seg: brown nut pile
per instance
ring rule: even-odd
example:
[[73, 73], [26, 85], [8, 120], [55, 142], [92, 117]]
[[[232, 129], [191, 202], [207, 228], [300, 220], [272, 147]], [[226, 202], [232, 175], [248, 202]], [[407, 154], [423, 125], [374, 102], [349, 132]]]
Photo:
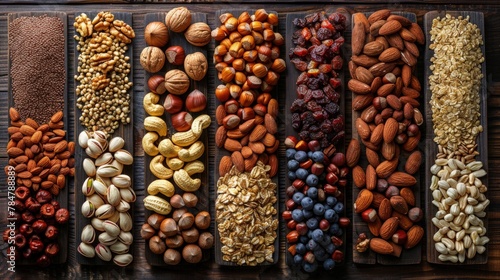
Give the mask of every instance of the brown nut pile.
[[12, 215], [17, 219], [16, 225], [15, 236], [9, 234], [10, 229], [6, 230], [3, 235], [4, 241], [10, 243], [12, 238], [15, 245], [16, 260], [26, 259], [35, 260], [39, 266], [48, 266], [61, 248], [57, 241], [60, 228], [59, 225], [67, 223], [69, 219], [69, 210], [61, 208], [56, 198], [61, 189], [65, 188], [66, 182], [66, 176], [74, 176], [74, 143], [65, 141], [66, 133], [63, 129], [63, 114], [60, 110], [52, 116], [48, 124], [39, 124], [32, 119], [28, 118], [23, 122], [20, 118], [19, 113], [11, 107], [9, 113], [11, 124], [8, 129], [10, 139], [7, 145], [7, 153], [9, 157], [9, 165], [5, 167], [6, 175], [15, 177], [16, 188], [14, 192], [15, 198], [12, 205], [16, 212]]
[[368, 165], [364, 167], [358, 165], [361, 149], [358, 139], [353, 139], [346, 153], [347, 164], [352, 168], [353, 184], [361, 190], [354, 204], [354, 209], [368, 225], [372, 236], [381, 238], [371, 238], [370, 248], [377, 253], [400, 256], [402, 246], [408, 250], [418, 244], [423, 236], [423, 228], [417, 224], [423, 217], [423, 212], [416, 204], [414, 192], [411, 188], [418, 182], [414, 176], [418, 171], [422, 160], [422, 153], [417, 149], [421, 137], [420, 126], [423, 122], [423, 116], [419, 109], [421, 85], [417, 77], [413, 74], [419, 53], [417, 44], [424, 44], [424, 35], [419, 26], [402, 16], [393, 14], [388, 10], [380, 10], [371, 14], [368, 18], [362, 13], [353, 14], [352, 49], [352, 56], [349, 66], [351, 77], [347, 87], [355, 94], [352, 105], [352, 109], [362, 113], [355, 121], [355, 127], [365, 149]]
[[77, 48], [79, 53], [78, 60], [78, 75], [75, 75], [75, 80], [79, 82], [75, 90], [78, 97], [77, 106], [81, 111], [80, 123], [90, 131], [103, 130], [110, 134], [122, 123], [127, 124], [131, 122], [129, 117], [131, 101], [128, 91], [134, 85], [129, 79], [129, 73], [131, 72], [130, 59], [126, 54], [128, 49], [127, 45], [131, 43], [136, 34], [131, 26], [121, 20], [116, 20], [111, 12], [99, 12], [96, 17], [92, 20], [83, 13], [75, 18], [74, 27], [79, 34], [74, 37], [78, 43]]
[[277, 174], [278, 162], [275, 154], [279, 145], [279, 141], [276, 137], [277, 129], [278, 104], [276, 99], [271, 96], [270, 91], [277, 85], [280, 73], [286, 69], [285, 61], [280, 58], [280, 47], [285, 43], [282, 35], [274, 31], [278, 24], [278, 18], [276, 14], [267, 12], [263, 9], [259, 9], [252, 15], [245, 11], [237, 17], [229, 13], [222, 14], [219, 18], [221, 25], [212, 31], [212, 38], [219, 42], [214, 51], [214, 60], [219, 79], [224, 83], [216, 88], [215, 95], [221, 103], [216, 109], [216, 117], [219, 127], [216, 133], [216, 145], [232, 153], [232, 155], [223, 157], [219, 164], [219, 174], [223, 177], [234, 164], [240, 172], [249, 171], [260, 161], [271, 166], [271, 178]]

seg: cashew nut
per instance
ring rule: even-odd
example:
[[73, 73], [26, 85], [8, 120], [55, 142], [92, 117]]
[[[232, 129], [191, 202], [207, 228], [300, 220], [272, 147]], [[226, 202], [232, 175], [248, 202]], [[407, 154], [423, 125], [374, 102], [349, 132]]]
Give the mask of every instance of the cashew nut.
[[144, 152], [150, 156], [154, 156], [158, 155], [159, 151], [158, 147], [156, 147], [154, 143], [158, 138], [158, 134], [154, 132], [148, 132], [143, 136], [142, 143], [142, 144]]
[[164, 113], [164, 107], [158, 103], [160, 99], [160, 96], [154, 93], [150, 92], [144, 96], [143, 102], [143, 106], [147, 114], [148, 114], [152, 116], [162, 116]]
[[204, 145], [202, 141], [198, 141], [194, 143], [187, 149], [181, 149], [178, 153], [178, 158], [185, 162], [190, 162], [195, 160], [202, 156], [204, 152]]
[[201, 180], [197, 178], [195, 179], [191, 178], [187, 172], [183, 169], [182, 169], [175, 171], [173, 177], [174, 181], [178, 187], [184, 191], [189, 192], [194, 192], [199, 189], [199, 188], [201, 184]]
[[178, 158], [168, 158], [166, 162], [167, 162], [167, 166], [171, 169], [175, 171], [181, 169], [184, 165], [184, 161]]
[[159, 136], [166, 136], [167, 134], [167, 126], [164, 120], [156, 116], [149, 116], [144, 119], [144, 128], [148, 131], [152, 131], [157, 132]]
[[157, 155], [151, 160], [149, 168], [150, 168], [151, 173], [158, 178], [163, 179], [168, 179], [172, 177], [173, 175], [173, 170], [172, 170], [168, 168], [163, 165], [163, 161], [165, 160], [165, 157], [161, 155]]
[[158, 146], [159, 152], [164, 156], [168, 158], [175, 157], [179, 156], [178, 155], [178, 153], [182, 148], [178, 146], [173, 144], [173, 143], [170, 139], [166, 138], [161, 141]]
[[183, 132], [178, 132], [172, 135], [172, 142], [177, 145], [184, 147], [188, 146], [192, 144], [198, 140], [202, 133], [204, 129], [210, 125], [211, 121], [211, 117], [205, 114], [199, 116], [194, 119], [191, 125], [191, 129], [187, 131]]
[[204, 170], [204, 165], [201, 161], [197, 160], [195, 161], [193, 161], [186, 164], [183, 169], [187, 172], [189, 176], [191, 176], [198, 173], [202, 173]]

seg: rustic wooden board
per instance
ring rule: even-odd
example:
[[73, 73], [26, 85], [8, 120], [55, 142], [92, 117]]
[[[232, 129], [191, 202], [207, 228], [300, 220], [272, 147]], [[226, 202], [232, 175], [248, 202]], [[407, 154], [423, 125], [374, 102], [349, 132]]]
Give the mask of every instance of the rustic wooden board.
[[[200, 187], [195, 193], [199, 199], [197, 206], [189, 210], [195, 215], [201, 211], [209, 211], [209, 195], [208, 172], [208, 133], [205, 129], [200, 139], [205, 145], [205, 152], [199, 160], [203, 162], [207, 169], [203, 173], [197, 174], [195, 178], [200, 178], [202, 183]], [[177, 33], [169, 31], [169, 42], [167, 47], [162, 48], [164, 51], [168, 46], [179, 45], [184, 48], [186, 55], [195, 52], [201, 52], [207, 57], [207, 51], [205, 47], [196, 47], [187, 42], [182, 33]], [[188, 263], [183, 260], [178, 266], [167, 265], [163, 260], [163, 255], [157, 255], [151, 252], [149, 248], [148, 242], [145, 242], [145, 252], [146, 258], [149, 264], [155, 266], [167, 266], [170, 268], [179, 267], [192, 267], [193, 265]], [[207, 95], [207, 79], [206, 77], [199, 81], [195, 81], [191, 79], [190, 89], [180, 97], [184, 99], [192, 90], [197, 89]], [[153, 158], [145, 153], [145, 162], [144, 167], [145, 171], [145, 190], [152, 181], [157, 179], [149, 170], [149, 163]], [[164, 22], [166, 13], [149, 13], [145, 15], [144, 26], [151, 22], [156, 21]], [[192, 22], [207, 22], [207, 15], [204, 13], [192, 13]], [[184, 70], [183, 66], [176, 66], [166, 62], [164, 67], [158, 74], [164, 75], [168, 71], [174, 69]], [[165, 118], [168, 128], [168, 138], [175, 132], [172, 125], [169, 113], [165, 112]], [[150, 91], [147, 85], [147, 81], [153, 75], [145, 70], [144, 87], [144, 94]], [[203, 256], [202, 261], [208, 261], [210, 256], [210, 250], [203, 250]], [[201, 112], [197, 113], [191, 113], [194, 119], [197, 115], [207, 114], [207, 108]], [[145, 221], [154, 212], [145, 209]], [[163, 104], [167, 92], [161, 96], [159, 104]], [[182, 194], [184, 192], [176, 186], [176, 193]], [[173, 179], [169, 179], [172, 183], [175, 186]], [[158, 196], [162, 196], [160, 193]]]
[[[297, 131], [295, 131], [291, 125], [292, 123], [292, 115], [290, 112], [290, 108], [293, 102], [297, 98], [296, 91], [297, 87], [296, 83], [297, 79], [301, 72], [296, 69], [290, 61], [288, 54], [285, 59], [287, 64], [286, 77], [285, 116], [285, 137], [291, 135], [295, 136], [299, 139]], [[286, 26], [287, 26], [285, 39], [286, 41], [286, 49], [287, 51], [295, 47], [292, 41], [293, 32], [297, 31], [292, 21], [296, 18], [302, 18], [314, 12], [304, 12], [290, 13], [286, 15]], [[339, 77], [342, 82], [340, 90], [341, 99], [340, 100], [341, 115], [346, 116], [345, 81], [345, 77], [346, 63], [344, 63], [343, 70], [339, 72]], [[338, 10], [326, 9], [326, 15], [336, 12], [342, 13], [346, 18], [346, 29], [344, 32], [344, 38], [350, 30], [350, 18], [348, 13], [344, 10]], [[288, 242], [285, 241], [286, 263], [289, 267], [299, 269], [296, 265], [293, 264], [293, 257], [287, 250], [289, 246]], [[342, 235], [343, 243], [341, 250], [346, 256], [347, 240], [347, 229], [344, 229], [344, 234]], [[345, 208], [344, 212], [344, 216], [346, 216], [348, 206], [346, 203], [347, 191], [347, 187], [339, 190], [344, 194], [342, 197]], [[346, 46], [350, 43], [346, 40], [342, 48], [342, 56], [345, 62], [346, 61], [348, 52]], [[341, 152], [345, 152], [345, 139], [337, 144], [337, 151]], [[286, 174], [285, 189], [292, 184], [292, 183]], [[335, 266], [344, 265], [345, 261], [340, 264], [336, 264]], [[282, 205], [284, 211], [286, 209], [285, 205]], [[289, 173], [286, 166], [286, 170], [285, 174]], [[287, 196], [284, 201], [289, 199]]]
[[[426, 106], [425, 116], [428, 127], [425, 140], [426, 146], [426, 163], [425, 168], [426, 172], [425, 187], [425, 202], [426, 210], [424, 211], [426, 219], [428, 240], [427, 245], [427, 261], [431, 263], [453, 265], [451, 262], [441, 262], [438, 258], [439, 254], [435, 248], [435, 242], [432, 237], [438, 231], [431, 221], [438, 209], [432, 203], [432, 192], [429, 188], [432, 176], [429, 170], [434, 163], [438, 148], [437, 144], [433, 141], [434, 135], [432, 116], [432, 112], [430, 106]], [[424, 16], [424, 30], [426, 37], [425, 62], [425, 81], [424, 85], [425, 95], [425, 104], [429, 103], [432, 94], [429, 87], [428, 78], [433, 72], [429, 69], [431, 64], [430, 59], [434, 54], [434, 50], [428, 49], [431, 43], [430, 36], [430, 31], [432, 27], [432, 20], [439, 16], [443, 18], [447, 13], [455, 17], [462, 16], [463, 18], [470, 17], [469, 21], [478, 26], [483, 36], [483, 42], [485, 38], [484, 15], [482, 12], [467, 11], [448, 11], [433, 11], [427, 12]], [[484, 61], [481, 67], [483, 75], [480, 91], [480, 120], [484, 131], [480, 133], [477, 142], [480, 155], [476, 158], [483, 163], [483, 169], [488, 172], [488, 159], [487, 104], [486, 63]], [[488, 248], [485, 253], [476, 255], [473, 259], [468, 259], [463, 263], [456, 263], [456, 265], [469, 265], [486, 264], [488, 260]], [[480, 179], [488, 187], [488, 175]], [[488, 229], [488, 214], [483, 220], [486, 228]], [[481, 47], [483, 55], [485, 55], [485, 42]], [[489, 212], [487, 207], [486, 212]]]
[[[30, 12], [8, 13], [8, 25], [17, 18], [22, 17], [37, 17], [45, 15], [51, 17], [58, 17], [62, 22], [65, 41], [65, 45], [64, 49], [66, 50], [68, 46], [67, 23], [67, 16], [65, 12], [52, 12], [49, 11], [45, 12]], [[66, 262], [68, 253], [69, 223], [58, 227], [59, 233], [58, 242], [60, 246], [60, 250], [58, 255], [52, 259], [52, 264], [62, 264]], [[60, 191], [59, 195], [55, 198], [59, 203], [61, 208], [65, 208], [69, 210], [68, 205], [68, 199], [69, 189], [68, 184], [70, 180], [68, 176], [66, 182], [66, 187]], [[66, 78], [66, 82], [64, 90], [64, 105], [63, 114], [64, 130], [68, 131], [68, 116], [70, 104], [68, 104], [68, 99], [66, 93], [68, 90], [68, 78]], [[8, 60], [9, 77], [8, 84], [8, 101], [9, 107], [13, 107], [15, 104], [13, 98], [11, 84], [10, 68], [11, 66], [10, 53], [9, 51]], [[35, 261], [29, 261], [22, 259], [24, 260], [16, 262], [16, 264], [23, 265], [34, 265]], [[66, 53], [65, 55], [65, 65], [66, 77], [68, 72], [68, 58]], [[66, 140], [68, 140], [68, 132], [66, 135]], [[10, 117], [9, 122], [10, 124]]]
[[[222, 246], [217, 228], [217, 222], [215, 222], [215, 241], [214, 245], [215, 251], [215, 262], [220, 265], [231, 266], [240, 266], [232, 262], [223, 261], [223, 255], [221, 251]], [[215, 149], [215, 165], [214, 163], [215, 170], [213, 171], [215, 175], [214, 179], [215, 199], [217, 198], [217, 182], [220, 176], [219, 171], [219, 163], [222, 157], [228, 155], [232, 155], [228, 151], [222, 148], [216, 148]], [[219, 16], [224, 13], [229, 12], [233, 14], [237, 18], [241, 13], [247, 11], [251, 16], [255, 11], [255, 9], [222, 9], [215, 12], [215, 26], [220, 26]], [[278, 262], [280, 252], [279, 249], [279, 241], [280, 231], [278, 226], [277, 235], [274, 245], [275, 248], [273, 256], [274, 263], [272, 263], [266, 261], [258, 266], [263, 266], [275, 264]], [[277, 201], [275, 205], [275, 208], [279, 214], [279, 186], [278, 179], [279, 175], [278, 174], [272, 178], [272, 181], [277, 184], [276, 195]], [[277, 85], [271, 93], [272, 97], [276, 99], [279, 104], [278, 93], [279, 89]], [[215, 88], [222, 83], [217, 77], [217, 73], [214, 76], [214, 86]], [[215, 108], [222, 103], [216, 98], [215, 99]], [[267, 10], [268, 13], [277, 13], [271, 10]], [[215, 210], [213, 219], [215, 220], [216, 211]], [[278, 213], [274, 218], [279, 219]], [[217, 40], [214, 45], [218, 45]], [[278, 140], [279, 135], [276, 136]], [[214, 68], [213, 71], [217, 71]]]
[[[421, 262], [421, 244], [418, 245], [409, 250], [403, 249], [400, 258], [388, 255], [376, 254], [370, 250], [364, 253], [359, 253], [355, 248], [355, 246], [358, 234], [365, 232], [370, 239], [371, 234], [368, 228], [367, 223], [362, 220], [360, 215], [353, 212], [353, 216], [352, 220], [353, 224], [353, 234], [352, 238], [353, 246], [353, 263], [372, 264], [377, 263], [387, 265], [400, 265], [417, 264]], [[415, 196], [416, 206], [420, 207], [421, 171], [418, 171], [414, 176], [417, 180], [416, 185], [412, 188]], [[352, 138], [360, 139], [355, 126], [355, 120], [359, 117], [361, 113], [356, 111], [352, 111]], [[410, 153], [402, 151], [400, 157], [399, 164], [397, 170], [404, 170], [404, 166]], [[366, 167], [368, 163], [366, 157], [365, 150], [365, 146], [361, 143], [361, 155], [359, 163], [362, 167]], [[415, 13], [403, 12], [392, 12], [392, 14], [402, 15], [414, 22], [417, 20]], [[352, 199], [355, 200], [360, 190], [352, 183]], [[421, 143], [418, 150], [422, 150]], [[366, 13], [367, 18], [371, 13]], [[354, 94], [352, 93], [352, 98], [354, 98]], [[420, 127], [421, 130], [426, 128]]]
[[[74, 109], [75, 115], [75, 132], [76, 150], [75, 148], [76, 171], [74, 183], [75, 189], [75, 223], [76, 231], [75, 235], [76, 241], [75, 246], [77, 248], [81, 241], [81, 233], [84, 227], [90, 223], [90, 219], [84, 217], [81, 213], [81, 206], [87, 200], [81, 191], [81, 187], [87, 176], [83, 170], [83, 161], [87, 156], [84, 150], [78, 144], [78, 137], [80, 133], [87, 129], [80, 124], [79, 119], [81, 115], [81, 110], [76, 107], [76, 96]], [[122, 148], [133, 154], [134, 142], [132, 123], [125, 125], [121, 124], [110, 137], [109, 141], [112, 137], [119, 136], [125, 140], [125, 146]], [[103, 261], [99, 257], [89, 258], [83, 256], [76, 251], [76, 260], [79, 264], [88, 265], [113, 265], [113, 261], [107, 262]], [[132, 27], [132, 14], [123, 12], [112, 12], [116, 19], [122, 20]], [[134, 188], [133, 175], [133, 165], [124, 166], [122, 174], [129, 175], [132, 181], [132, 188]], [[74, 57], [74, 64], [75, 74], [79, 74], [76, 71], [78, 65], [78, 57], [79, 53], [76, 48], [77, 44], [75, 42]], [[133, 91], [129, 88], [130, 99], [131, 101], [129, 105], [130, 109], [129, 117], [133, 120]], [[132, 58], [133, 48], [133, 43], [128, 45], [128, 49], [126, 55]], [[134, 203], [130, 203], [131, 208], [128, 212], [134, 219]], [[97, 14], [97, 12], [85, 12], [89, 18], [93, 19]], [[134, 252], [134, 244], [131, 244], [129, 252]], [[129, 75], [129, 80], [133, 80], [132, 70]], [[133, 59], [130, 59], [131, 69], [133, 69]], [[98, 241], [96, 236], [96, 240], [93, 245], [97, 245]], [[81, 14], [81, 12], [77, 12], [75, 17]], [[78, 84], [75, 80], [75, 89]], [[96, 229], [97, 236], [100, 232]]]

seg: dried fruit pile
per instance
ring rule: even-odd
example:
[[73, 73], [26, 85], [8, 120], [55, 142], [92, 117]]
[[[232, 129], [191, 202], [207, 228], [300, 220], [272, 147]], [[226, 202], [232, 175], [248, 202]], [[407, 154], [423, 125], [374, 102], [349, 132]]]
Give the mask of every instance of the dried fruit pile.
[[[481, 161], [475, 158], [479, 155], [477, 139], [483, 129], [480, 118], [481, 88], [482, 73], [481, 68], [484, 58], [481, 48], [483, 41], [480, 29], [467, 18], [447, 16], [433, 19], [431, 31], [431, 43], [428, 47], [434, 51], [430, 67], [432, 74], [428, 77], [432, 96], [430, 101], [435, 139], [434, 140], [438, 146], [438, 153], [430, 171], [433, 175], [430, 184], [433, 199], [432, 203], [438, 209], [432, 220], [436, 231], [433, 238], [435, 248], [439, 253], [438, 260], [445, 262], [463, 262], [485, 252], [489, 239], [486, 235], [487, 230], [483, 219], [486, 215], [485, 209], [490, 203], [485, 194], [487, 190], [485, 183], [486, 172]], [[459, 49], [455, 46], [465, 46]], [[467, 61], [461, 58], [468, 57]]]
[[296, 18], [293, 23], [297, 29], [294, 33], [292, 39], [295, 47], [289, 51], [290, 60], [297, 70], [302, 71], [296, 82], [297, 86], [297, 98], [291, 106], [290, 110], [292, 114], [292, 126], [298, 133], [301, 139], [306, 141], [315, 140], [320, 142], [321, 148], [325, 148], [332, 144], [340, 143], [344, 138], [345, 134], [344, 127], [344, 118], [339, 107], [341, 96], [340, 91], [342, 82], [339, 76], [343, 66], [343, 60], [341, 54], [341, 49], [345, 40], [342, 35], [345, 28], [346, 17], [339, 13], [332, 13], [328, 17], [322, 13], [314, 13], [303, 18]]
[[[13, 207], [16, 211], [9, 212], [9, 218], [15, 219], [16, 231], [8, 229], [3, 234], [4, 242], [15, 245], [8, 248], [8, 254], [14, 246], [16, 261], [25, 260], [35, 260], [37, 264], [44, 267], [50, 265], [52, 261], [58, 254], [62, 245], [58, 240], [62, 224], [66, 224], [69, 219], [69, 212], [66, 208], [62, 208], [56, 199], [60, 192], [66, 185], [66, 176], [74, 176], [74, 143], [65, 141], [66, 133], [63, 129], [63, 113], [60, 111], [51, 116], [49, 123], [41, 124], [30, 118], [22, 121], [17, 110], [11, 107], [9, 113], [11, 124], [8, 129], [10, 139], [7, 145], [7, 153], [9, 157], [9, 163], [5, 168], [6, 176], [15, 177], [15, 191], [9, 183], [8, 191], [14, 193], [15, 197], [10, 200], [8, 205]], [[11, 233], [16, 232], [15, 237]]]
[[[167, 46], [170, 38], [169, 31], [183, 33], [186, 41], [195, 46], [205, 46], [210, 40], [210, 29], [205, 22], [192, 23], [191, 11], [184, 7], [178, 7], [169, 11], [165, 17], [165, 22], [153, 21], [146, 26], [145, 39], [148, 46], [142, 50], [140, 61], [145, 70], [152, 73], [147, 83], [150, 92], [144, 95], [143, 104], [146, 115], [144, 122], [145, 134], [142, 139], [142, 146], [149, 159], [149, 170], [156, 179], [149, 183], [147, 190], [148, 194], [143, 201], [147, 211], [147, 221], [142, 225], [141, 236], [148, 241], [150, 251], [155, 254], [162, 255], [165, 263], [169, 265], [178, 265], [183, 259], [189, 263], [199, 263], [203, 258], [202, 249], [212, 248], [213, 236], [208, 230], [211, 215], [199, 208], [197, 195], [204, 187], [200, 178], [205, 169], [203, 157], [206, 153], [202, 135], [211, 123], [211, 118], [205, 112], [207, 101], [205, 94], [196, 88], [198, 84], [191, 81], [200, 81], [205, 77], [208, 67], [205, 55], [201, 52], [186, 53], [185, 49], [178, 45]], [[171, 69], [163, 75], [157, 72], [166, 70], [166, 66], [183, 66], [183, 69]], [[203, 224], [197, 221], [203, 216]], [[192, 89], [189, 95], [185, 93]]]
[[131, 232], [133, 224], [130, 208], [136, 199], [130, 176], [122, 173], [124, 166], [133, 165], [133, 156], [124, 148], [125, 142], [122, 137], [114, 137], [108, 141], [108, 135], [103, 131], [97, 130], [93, 132], [81, 131], [78, 140], [80, 147], [85, 150], [88, 157], [83, 160], [83, 170], [87, 177], [81, 187], [81, 192], [85, 197], [85, 201], [81, 206], [81, 214], [88, 219], [81, 233], [81, 242], [78, 246], [77, 251], [86, 258], [98, 257], [105, 262], [113, 261], [117, 266], [127, 266], [132, 262], [133, 256], [129, 252], [130, 246], [133, 242], [133, 236]]
[[[417, 205], [414, 193], [417, 180], [414, 176], [418, 171], [423, 157], [417, 146], [421, 138], [420, 126], [423, 122], [423, 116], [419, 109], [421, 85], [414, 73], [419, 52], [417, 44], [424, 44], [424, 36], [420, 27], [405, 17], [393, 14], [388, 10], [380, 10], [371, 14], [368, 18], [362, 13], [353, 14], [352, 47], [352, 56], [349, 67], [351, 78], [347, 86], [355, 95], [352, 102], [353, 110], [361, 114], [355, 119], [355, 128], [364, 148], [368, 165], [362, 166], [358, 163], [362, 149], [357, 139], [352, 140], [347, 151], [347, 165], [352, 168], [353, 183], [360, 191], [354, 203], [354, 209], [368, 225], [372, 237], [369, 248], [378, 253], [399, 256], [402, 250], [401, 245], [408, 250], [418, 244], [423, 236], [424, 230], [418, 223], [423, 217], [422, 211]], [[358, 251], [363, 252], [368, 249], [367, 232], [358, 239]]]
[[[224, 83], [216, 88], [215, 94], [220, 104], [215, 111], [218, 127], [215, 137], [217, 147], [232, 153], [221, 158], [219, 164], [219, 182], [226, 180], [227, 175], [243, 173], [240, 175], [254, 178], [257, 170], [261, 179], [274, 177], [278, 171], [278, 161], [276, 153], [280, 143], [277, 137], [278, 128], [276, 120], [278, 115], [278, 102], [271, 94], [272, 89], [277, 85], [280, 75], [286, 68], [285, 61], [280, 58], [280, 48], [284, 43], [284, 37], [276, 31], [278, 24], [278, 15], [259, 8], [251, 15], [247, 12], [243, 12], [237, 17], [230, 13], [223, 13], [219, 18], [221, 25], [212, 31], [212, 37], [219, 42], [214, 51], [214, 60], [219, 80]], [[259, 243], [267, 248], [265, 254], [248, 254], [238, 243], [239, 233], [235, 236], [227, 235], [227, 230], [218, 230], [221, 235], [220, 241], [224, 245], [223, 260], [246, 265], [256, 265], [265, 261], [273, 263], [275, 233], [271, 235], [264, 231], [248, 231]], [[276, 209], [267, 201], [259, 201], [259, 208], [263, 208], [267, 214], [272, 213], [272, 221], [261, 221], [275, 225], [269, 230], [273, 232], [277, 229]], [[217, 224], [231, 224], [233, 217], [225, 210], [217, 213]], [[264, 186], [242, 183], [236, 186], [241, 189], [252, 188], [253, 193]], [[222, 193], [217, 196], [216, 208], [221, 210], [226, 202], [220, 199]], [[268, 198], [276, 203], [276, 189], [272, 188], [273, 195]], [[232, 250], [245, 252], [233, 257]], [[245, 205], [246, 210], [252, 208]]]
[[288, 171], [287, 178], [291, 182], [286, 191], [286, 209], [282, 214], [289, 230], [287, 237], [288, 251], [293, 259], [293, 265], [309, 273], [317, 270], [320, 265], [326, 270], [331, 270], [345, 258], [342, 250], [344, 229], [350, 224], [350, 220], [344, 216], [344, 188], [347, 184], [348, 167], [346, 166], [345, 155], [336, 149], [343, 150], [344, 138], [344, 118], [341, 112], [340, 103], [341, 99], [340, 88], [342, 82], [337, 71], [342, 70], [341, 48], [344, 42], [343, 34], [346, 18], [338, 12], [327, 15], [323, 13], [314, 13], [302, 18], [296, 18], [293, 22], [296, 28], [292, 40], [295, 47], [290, 50], [290, 60], [301, 73], [297, 81], [297, 98], [291, 106], [293, 127], [298, 133], [301, 140], [289, 135], [285, 141]]

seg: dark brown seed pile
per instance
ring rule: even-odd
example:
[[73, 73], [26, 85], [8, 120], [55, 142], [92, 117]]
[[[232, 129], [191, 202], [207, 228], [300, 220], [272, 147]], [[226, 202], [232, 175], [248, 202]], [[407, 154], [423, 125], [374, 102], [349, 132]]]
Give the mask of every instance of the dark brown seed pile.
[[40, 123], [47, 123], [53, 114], [64, 109], [64, 92], [66, 80], [65, 61], [65, 42], [63, 24], [59, 18], [55, 17], [43, 16], [39, 17], [20, 17], [11, 22], [9, 28], [9, 44], [11, 65], [10, 73], [14, 106], [19, 112], [22, 119], [31, 118]]

